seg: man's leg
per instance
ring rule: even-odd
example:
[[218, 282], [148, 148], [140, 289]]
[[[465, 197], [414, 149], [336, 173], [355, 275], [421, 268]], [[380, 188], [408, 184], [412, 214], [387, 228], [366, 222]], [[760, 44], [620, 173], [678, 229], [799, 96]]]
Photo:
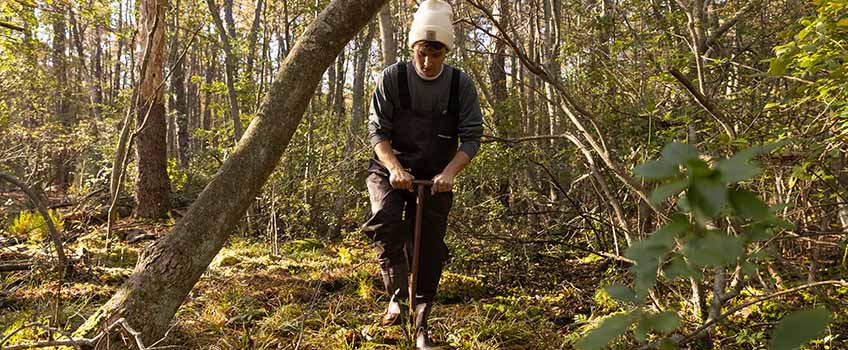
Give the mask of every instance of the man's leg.
[[408, 274], [409, 270], [404, 252], [404, 243], [407, 239], [409, 229], [403, 218], [403, 212], [406, 200], [402, 191], [393, 190], [387, 177], [371, 173], [366, 180], [369, 192], [372, 214], [371, 218], [363, 225], [363, 230], [373, 242], [386, 291], [391, 297], [387, 310], [381, 321], [381, 325], [388, 326], [402, 323], [406, 308], [402, 305], [408, 298], [409, 291]]

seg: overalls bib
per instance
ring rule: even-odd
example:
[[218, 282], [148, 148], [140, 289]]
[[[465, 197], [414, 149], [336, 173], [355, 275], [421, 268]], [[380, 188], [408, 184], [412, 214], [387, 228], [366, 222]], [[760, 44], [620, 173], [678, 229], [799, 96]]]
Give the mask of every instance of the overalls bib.
[[[439, 112], [411, 110], [411, 99], [407, 77], [407, 63], [399, 63], [397, 82], [400, 104], [400, 109], [394, 111], [393, 126], [390, 136], [392, 149], [402, 166], [409, 171], [416, 179], [429, 180], [442, 171], [453, 158], [458, 148], [459, 81], [460, 71], [453, 67], [450, 88], [448, 110]], [[388, 176], [388, 171], [379, 161], [375, 155], [370, 162], [369, 171]]]

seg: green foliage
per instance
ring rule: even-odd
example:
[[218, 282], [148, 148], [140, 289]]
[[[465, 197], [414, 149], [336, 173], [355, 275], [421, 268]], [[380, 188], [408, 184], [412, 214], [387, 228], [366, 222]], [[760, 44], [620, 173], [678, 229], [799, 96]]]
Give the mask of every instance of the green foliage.
[[773, 332], [769, 348], [771, 350], [794, 350], [807, 343], [821, 334], [830, 321], [831, 316], [829, 311], [822, 309], [813, 309], [809, 310], [803, 310], [794, 312], [784, 317], [781, 321], [775, 328]]
[[[41, 243], [49, 238], [49, 230], [43, 216], [38, 211], [22, 211], [17, 218], [14, 219], [7, 229], [9, 233], [15, 236], [27, 237], [31, 243]], [[64, 228], [64, 221], [61, 215], [58, 211], [52, 209], [48, 209], [48, 215], [53, 222], [58, 232], [62, 232]]]
[[[692, 146], [676, 143], [669, 144], [663, 149], [661, 159], [649, 161], [633, 169], [636, 174], [650, 180], [667, 180], [652, 196], [658, 203], [683, 191], [681, 211], [672, 215], [667, 223], [645, 240], [633, 243], [624, 255], [636, 262], [631, 270], [634, 276], [634, 288], [616, 284], [604, 288], [607, 294], [618, 301], [635, 305], [630, 311], [605, 319], [600, 326], [587, 334], [577, 345], [584, 349], [599, 349], [617, 337], [624, 334], [635, 324], [635, 338], [641, 342], [648, 340], [651, 333], [668, 334], [680, 327], [680, 316], [672, 310], [652, 315], [642, 303], [656, 283], [660, 270], [665, 278], [700, 278], [702, 268], [731, 266], [737, 263], [750, 264], [757, 258], [748, 254], [748, 247], [753, 241], [769, 237], [769, 232], [789, 224], [773, 215], [773, 211], [752, 192], [739, 188], [742, 181], [750, 180], [760, 172], [759, 167], [751, 161], [754, 156], [774, 150], [787, 143], [782, 141], [764, 146], [756, 146], [739, 152], [732, 157], [716, 161], [712, 165], [701, 158]], [[779, 349], [789, 349], [809, 340], [826, 325], [826, 314], [823, 321], [820, 312], [805, 312], [784, 321], [790, 327], [801, 319], [809, 321], [808, 327], [797, 336], [788, 336], [779, 342], [791, 345]], [[779, 326], [775, 333], [790, 333]], [[717, 227], [720, 222], [732, 223], [725, 227]], [[744, 231], [741, 236], [732, 232]]]
[[[844, 116], [848, 109], [848, 91], [845, 87], [848, 82], [848, 61], [845, 54], [845, 49], [848, 43], [848, 3], [841, 0], [817, 0], [812, 2], [818, 7], [816, 15], [800, 19], [802, 29], [794, 36], [794, 40], [773, 48], [775, 57], [770, 60], [769, 73], [776, 75], [789, 74], [812, 82], [802, 85], [799, 92], [805, 98], [813, 98], [831, 105], [836, 114]], [[837, 128], [845, 131], [846, 125], [842, 122]]]
[[183, 190], [188, 181], [189, 177], [189, 172], [185, 169], [180, 169], [177, 164], [177, 160], [173, 158], [169, 158], [167, 162], [167, 173], [168, 173], [171, 186], [171, 190], [174, 192]]

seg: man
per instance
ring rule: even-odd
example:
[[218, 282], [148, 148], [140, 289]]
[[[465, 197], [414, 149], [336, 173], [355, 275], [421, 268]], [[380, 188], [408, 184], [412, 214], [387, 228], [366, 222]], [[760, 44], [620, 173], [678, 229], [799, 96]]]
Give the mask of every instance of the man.
[[385, 69], [373, 95], [368, 124], [369, 136], [376, 155], [370, 162], [367, 183], [373, 215], [362, 229], [374, 242], [386, 290], [392, 297], [381, 321], [382, 326], [403, 324], [405, 316], [405, 304], [409, 294], [408, 277], [412, 251], [411, 242], [416, 205], [413, 179], [432, 180], [434, 184], [425, 195], [422, 222], [422, 234], [414, 319], [417, 349], [437, 349], [427, 335], [427, 321], [443, 268], [449, 257], [448, 249], [444, 242], [448, 214], [452, 205], [452, 189], [457, 175], [470, 161], [479, 150], [482, 131], [482, 115], [474, 85], [467, 75], [444, 63], [447, 53], [453, 49], [454, 39], [450, 5], [441, 0], [427, 0], [421, 3], [410, 28], [408, 45], [412, 50], [413, 62], [400, 62]]

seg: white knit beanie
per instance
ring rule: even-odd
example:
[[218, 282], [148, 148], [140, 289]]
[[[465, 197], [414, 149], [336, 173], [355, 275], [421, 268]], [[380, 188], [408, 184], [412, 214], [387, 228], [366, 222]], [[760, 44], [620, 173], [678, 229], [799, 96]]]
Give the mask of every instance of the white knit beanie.
[[452, 11], [450, 4], [442, 0], [425, 0], [420, 4], [418, 9], [415, 14], [409, 33], [408, 44], [410, 49], [416, 42], [423, 40], [430, 41], [437, 41], [446, 45], [448, 50], [453, 50], [454, 38]]

